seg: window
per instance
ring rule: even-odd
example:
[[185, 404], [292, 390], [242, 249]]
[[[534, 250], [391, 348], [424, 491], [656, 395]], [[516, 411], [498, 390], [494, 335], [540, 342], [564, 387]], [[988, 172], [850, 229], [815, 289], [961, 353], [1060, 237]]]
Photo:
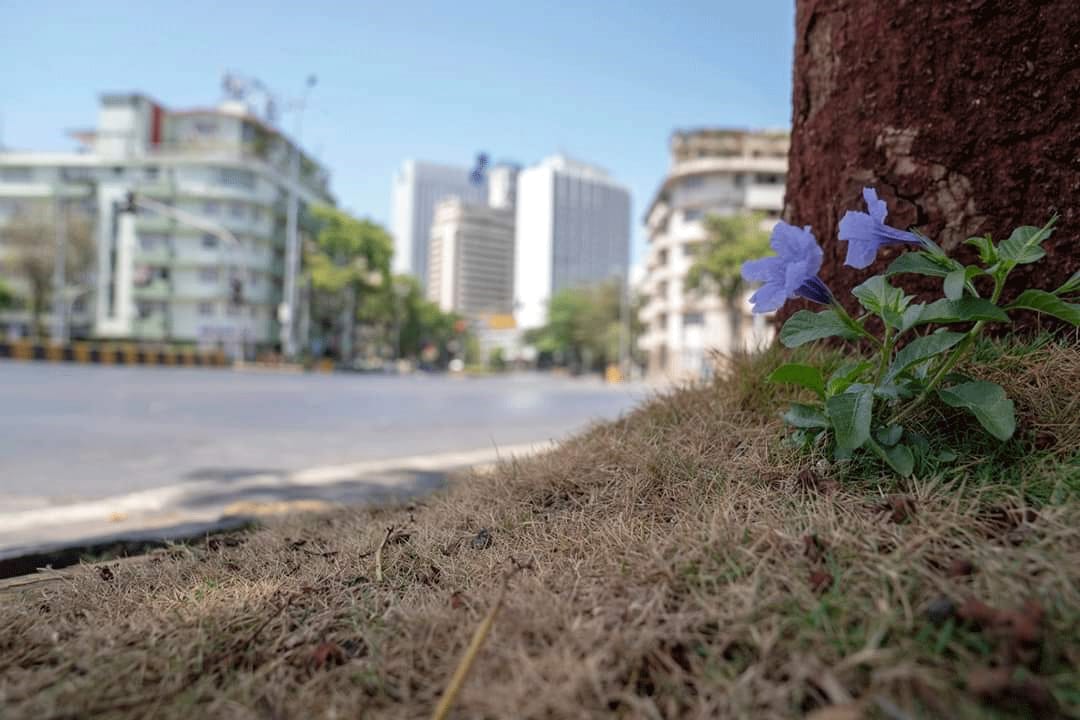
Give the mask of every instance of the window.
[[66, 168], [61, 168], [60, 172], [62, 181], [85, 181], [93, 179], [93, 172], [92, 168], [82, 167], [70, 167]]
[[139, 240], [140, 248], [145, 251], [153, 251], [159, 249], [167, 249], [171, 244], [171, 238], [167, 235], [159, 233], [139, 233]]
[[683, 256], [689, 258], [695, 258], [700, 250], [700, 245], [695, 243], [684, 244], [682, 248]]
[[203, 119], [197, 119], [192, 124], [195, 134], [202, 136], [212, 136], [216, 134], [218, 130], [218, 124], [215, 120]]
[[159, 168], [156, 166], [148, 166], [144, 168], [144, 178], [148, 181], [154, 181], [158, 179], [159, 175]]
[[253, 172], [248, 170], [228, 168], [219, 168], [218, 173], [218, 183], [225, 186], [249, 189], [253, 189], [255, 185], [255, 176]]
[[254, 270], [248, 269], [248, 278], [249, 284], [253, 286], [257, 284], [258, 280], [258, 273]]
[[701, 219], [703, 215], [703, 211], [698, 208], [691, 208], [683, 211], [683, 218], [685, 222], [693, 222]]
[[735, 187], [740, 188], [744, 187], [746, 178], [743, 174], [734, 174], [734, 183]]
[[250, 317], [255, 318], [259, 317], [258, 316], [258, 307], [254, 306], [249, 307]]
[[240, 307], [232, 304], [228, 304], [226, 311], [228, 316], [232, 317], [236, 317], [240, 315]]
[[204, 283], [217, 283], [219, 279], [219, 273], [217, 268], [201, 268], [198, 273], [199, 280]]
[[704, 315], [700, 312], [690, 312], [688, 313], [684, 313], [683, 318], [683, 322], [685, 326], [689, 326], [704, 325]]
[[688, 190], [702, 187], [704, 184], [704, 177], [699, 175], [694, 176], [689, 176], [682, 180], [683, 188]]
[[216, 201], [205, 201], [203, 204], [203, 213], [207, 215], [215, 215], [219, 214], [220, 210], [220, 203]]
[[213, 249], [218, 247], [219, 242], [217, 236], [210, 234], [204, 234], [201, 239], [201, 243], [203, 248], [208, 249]]
[[198, 312], [200, 316], [212, 316], [214, 313], [214, 304], [210, 302], [201, 302], [198, 306]]
[[782, 184], [783, 180], [782, 176], [777, 174], [767, 174], [759, 173], [755, 175], [755, 181], [757, 184], [774, 185]]
[[244, 217], [246, 208], [245, 203], [233, 201], [235, 202], [230, 203], [230, 215], [234, 218], [240, 218]]
[[667, 265], [668, 259], [668, 251], [666, 248], [660, 250], [657, 255], [657, 259], [658, 265], [663, 266]]
[[29, 167], [4, 167], [0, 169], [0, 180], [13, 183], [22, 182], [29, 182], [33, 180], [33, 169]]

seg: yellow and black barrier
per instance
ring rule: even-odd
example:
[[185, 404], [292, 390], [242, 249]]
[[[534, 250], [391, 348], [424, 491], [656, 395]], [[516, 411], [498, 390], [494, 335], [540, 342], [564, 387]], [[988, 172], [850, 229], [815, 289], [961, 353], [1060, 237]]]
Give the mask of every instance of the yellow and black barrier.
[[219, 351], [199, 351], [189, 348], [177, 348], [139, 345], [130, 343], [105, 343], [77, 342], [67, 345], [63, 345], [25, 341], [0, 342], [0, 359], [109, 365], [140, 366], [222, 367], [229, 364], [225, 354]]

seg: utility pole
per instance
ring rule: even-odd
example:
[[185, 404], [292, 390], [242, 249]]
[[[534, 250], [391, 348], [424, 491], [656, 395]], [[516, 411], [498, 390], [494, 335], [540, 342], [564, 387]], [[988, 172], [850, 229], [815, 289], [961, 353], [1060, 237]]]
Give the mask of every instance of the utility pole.
[[307, 78], [303, 95], [297, 107], [297, 115], [290, 166], [289, 192], [287, 210], [285, 278], [283, 293], [283, 305], [286, 311], [282, 313], [281, 342], [285, 357], [292, 359], [296, 354], [297, 278], [299, 267], [298, 217], [299, 211], [299, 202], [298, 187], [300, 179], [300, 144], [303, 116], [310, 92], [316, 83], [316, 77], [312, 75]]
[[53, 298], [52, 305], [53, 314], [52, 333], [52, 342], [57, 345], [66, 343], [67, 324], [66, 302], [64, 296], [66, 281], [67, 232], [64, 214], [64, 202], [61, 194], [62, 186], [58, 180], [54, 188], [54, 209], [55, 253], [52, 285]]
[[629, 285], [629, 269], [624, 267], [620, 275], [620, 330], [619, 337], [620, 343], [619, 354], [619, 366], [621, 376], [624, 382], [629, 380], [631, 349], [631, 337]]

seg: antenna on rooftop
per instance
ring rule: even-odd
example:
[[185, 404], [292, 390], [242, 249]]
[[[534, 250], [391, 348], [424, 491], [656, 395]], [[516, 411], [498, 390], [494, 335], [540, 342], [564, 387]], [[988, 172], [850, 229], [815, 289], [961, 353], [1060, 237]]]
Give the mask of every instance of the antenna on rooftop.
[[[278, 118], [278, 110], [279, 104], [276, 97], [265, 84], [256, 78], [226, 71], [222, 78], [221, 85], [222, 92], [226, 99], [245, 103], [250, 113], [272, 126], [276, 126]], [[261, 100], [261, 106], [255, 106], [254, 100]]]

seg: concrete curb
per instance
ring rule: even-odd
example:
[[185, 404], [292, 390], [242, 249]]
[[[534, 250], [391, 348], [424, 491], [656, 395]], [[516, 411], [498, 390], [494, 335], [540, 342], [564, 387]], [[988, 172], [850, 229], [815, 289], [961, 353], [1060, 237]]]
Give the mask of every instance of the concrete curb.
[[551, 443], [533, 443], [506, 447], [396, 458], [341, 465], [316, 467], [285, 475], [259, 474], [224, 481], [206, 480], [181, 483], [133, 493], [71, 504], [41, 507], [0, 514], [0, 569], [23, 557], [59, 552], [67, 548], [175, 539], [195, 528], [196, 537], [232, 524], [270, 515], [327, 510], [334, 508], [425, 493], [440, 487], [449, 473], [470, 468], [482, 468], [511, 457], [518, 457], [551, 448]]

